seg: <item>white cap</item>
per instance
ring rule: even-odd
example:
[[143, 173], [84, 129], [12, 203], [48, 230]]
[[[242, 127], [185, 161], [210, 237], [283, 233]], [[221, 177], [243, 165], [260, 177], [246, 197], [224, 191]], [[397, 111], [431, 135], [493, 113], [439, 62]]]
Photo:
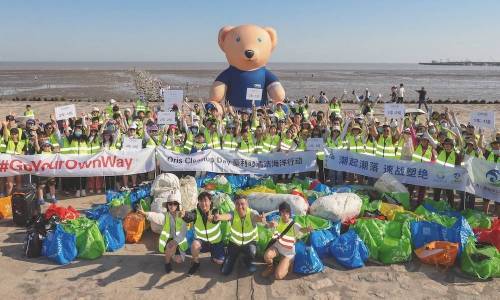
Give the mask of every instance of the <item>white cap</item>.
[[99, 112], [101, 110], [97, 107], [93, 107], [92, 112], [97, 112], [95, 111]]
[[115, 99], [111, 99], [110, 98], [109, 103], [112, 104], [116, 103], [116, 100]]
[[124, 109], [125, 112], [131, 112], [131, 109], [129, 108]]
[[132, 122], [132, 123], [129, 127], [129, 129], [137, 129], [137, 127], [138, 127], [136, 122]]

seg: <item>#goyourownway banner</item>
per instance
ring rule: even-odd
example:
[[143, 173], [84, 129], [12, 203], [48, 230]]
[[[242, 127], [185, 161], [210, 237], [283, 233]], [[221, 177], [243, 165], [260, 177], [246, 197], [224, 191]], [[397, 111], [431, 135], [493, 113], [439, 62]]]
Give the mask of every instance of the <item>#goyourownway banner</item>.
[[278, 153], [256, 154], [247, 155], [236, 151], [224, 150], [207, 150], [187, 155], [183, 154], [177, 154], [163, 148], [157, 149], [161, 171], [199, 171], [221, 173], [244, 174], [259, 174], [263, 175], [286, 174], [315, 171], [316, 169], [316, 153], [307, 151], [303, 152]]
[[38, 155], [16, 155], [0, 154], [0, 177], [4, 177], [25, 174], [29, 174], [48, 177], [81, 177], [104, 176], [114, 176], [143, 173], [155, 170], [155, 149], [143, 149], [139, 151], [103, 151], [94, 155], [76, 155], [68, 154]]
[[347, 150], [329, 149], [325, 148], [325, 160], [326, 164], [325, 168], [359, 174], [366, 176], [378, 178], [385, 173], [390, 173], [398, 180], [403, 183], [436, 188], [461, 190], [462, 192], [468, 183], [468, 178], [466, 170], [461, 167], [446, 167], [431, 163], [423, 163], [393, 159], [389, 159], [352, 152]]

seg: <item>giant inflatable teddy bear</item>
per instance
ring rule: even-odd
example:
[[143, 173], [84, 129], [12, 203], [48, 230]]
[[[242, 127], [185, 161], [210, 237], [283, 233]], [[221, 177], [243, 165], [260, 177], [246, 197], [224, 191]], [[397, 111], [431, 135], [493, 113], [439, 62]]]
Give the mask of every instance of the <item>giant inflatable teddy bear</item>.
[[265, 67], [270, 57], [273, 50], [277, 44], [277, 34], [274, 29], [267, 27], [263, 28], [255, 25], [242, 25], [237, 27], [227, 26], [223, 27], [219, 32], [218, 41], [220, 47], [225, 54], [228, 62], [231, 65], [218, 76], [212, 86], [209, 100], [217, 109], [219, 113], [224, 112], [221, 103], [224, 98], [228, 101], [230, 105], [237, 109], [247, 109], [252, 107], [253, 103], [257, 106], [262, 106], [268, 104], [268, 96], [275, 103], [284, 101], [285, 96], [285, 92], [277, 77]]

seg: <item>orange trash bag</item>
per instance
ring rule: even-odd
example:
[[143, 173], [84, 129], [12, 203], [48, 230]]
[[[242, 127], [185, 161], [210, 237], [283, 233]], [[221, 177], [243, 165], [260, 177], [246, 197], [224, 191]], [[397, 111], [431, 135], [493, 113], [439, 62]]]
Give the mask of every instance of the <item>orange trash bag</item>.
[[0, 219], [7, 218], [11, 218], [12, 216], [12, 196], [6, 196], [8, 197], [4, 197], [0, 198]]
[[454, 243], [445, 241], [433, 241], [420, 248], [416, 249], [415, 252], [416, 256], [424, 263], [439, 266], [450, 267], [454, 265], [458, 252], [459, 247], [458, 243]]
[[144, 216], [140, 215], [141, 214], [130, 212], [125, 218], [123, 222], [123, 226], [125, 233], [126, 238], [126, 242], [131, 243], [135, 243], [139, 242], [142, 236], [143, 232], [145, 228], [145, 220]]

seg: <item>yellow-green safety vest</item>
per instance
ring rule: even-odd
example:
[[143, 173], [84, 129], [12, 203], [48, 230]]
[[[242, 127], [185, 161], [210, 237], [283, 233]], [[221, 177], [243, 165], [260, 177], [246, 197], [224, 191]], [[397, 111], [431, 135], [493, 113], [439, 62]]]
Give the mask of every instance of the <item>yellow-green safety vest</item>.
[[247, 208], [245, 217], [243, 223], [237, 211], [233, 211], [233, 219], [231, 225], [231, 230], [230, 241], [238, 246], [242, 246], [247, 244], [253, 241], [257, 241], [258, 237], [257, 226], [253, 226], [251, 218], [251, 213], [249, 208]]
[[[161, 233], [159, 239], [159, 251], [160, 253], [164, 253], [166, 245], [170, 239], [174, 239], [170, 235], [170, 215], [168, 212], [165, 217], [165, 221], [162, 232]], [[182, 229], [183, 223], [184, 221], [181, 219], [183, 218], [175, 217], [175, 227], [176, 235], [179, 235]], [[187, 239], [184, 236], [184, 238], [178, 245], [179, 250], [184, 252], [187, 251], [188, 247]]]
[[194, 224], [194, 228], [195, 238], [212, 244], [216, 244], [221, 242], [222, 235], [220, 226], [221, 222], [214, 223], [210, 222], [204, 223], [200, 212], [198, 208], [196, 210], [196, 220]]

